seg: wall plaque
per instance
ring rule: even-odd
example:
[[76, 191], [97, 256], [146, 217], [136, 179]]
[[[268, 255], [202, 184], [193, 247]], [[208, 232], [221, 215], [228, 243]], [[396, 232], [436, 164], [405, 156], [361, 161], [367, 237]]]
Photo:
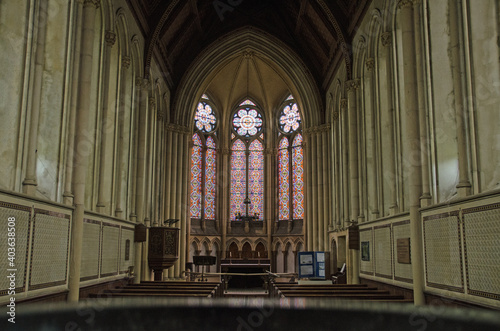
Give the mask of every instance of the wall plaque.
[[397, 239], [397, 259], [398, 263], [406, 264], [410, 264], [411, 263], [410, 252], [410, 238], [399, 238], [401, 239]]
[[362, 261], [370, 261], [370, 242], [368, 241], [364, 241], [362, 242], [361, 243], [361, 257]]

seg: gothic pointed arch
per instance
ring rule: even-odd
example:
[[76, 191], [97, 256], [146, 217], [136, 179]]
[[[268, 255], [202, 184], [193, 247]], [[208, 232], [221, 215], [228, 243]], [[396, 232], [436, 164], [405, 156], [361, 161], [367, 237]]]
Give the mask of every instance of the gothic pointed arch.
[[184, 125], [190, 125], [195, 112], [186, 112], [185, 109], [194, 109], [198, 100], [193, 97], [201, 95], [219, 71], [214, 69], [225, 65], [244, 50], [257, 54], [265, 61], [271, 65], [290, 88], [297, 99], [300, 108], [304, 110], [304, 127], [318, 125], [321, 117], [320, 112], [323, 107], [319, 90], [312, 75], [297, 54], [281, 41], [261, 30], [247, 27], [239, 29], [222, 37], [206, 48], [204, 52], [197, 57], [181, 80], [173, 105], [175, 113], [175, 122]]

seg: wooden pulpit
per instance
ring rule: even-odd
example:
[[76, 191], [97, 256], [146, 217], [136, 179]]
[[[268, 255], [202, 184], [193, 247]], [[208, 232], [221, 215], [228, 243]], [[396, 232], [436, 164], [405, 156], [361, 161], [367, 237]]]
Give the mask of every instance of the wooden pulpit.
[[155, 281], [162, 281], [162, 273], [164, 269], [167, 269], [173, 265], [179, 258], [179, 229], [170, 227], [151, 227], [149, 230], [149, 245], [148, 260], [149, 266], [153, 269]]

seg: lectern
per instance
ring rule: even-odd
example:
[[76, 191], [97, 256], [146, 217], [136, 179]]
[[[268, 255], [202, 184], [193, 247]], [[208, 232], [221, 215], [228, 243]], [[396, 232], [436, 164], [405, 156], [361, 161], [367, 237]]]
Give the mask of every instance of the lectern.
[[179, 229], [171, 227], [153, 227], [149, 229], [149, 247], [148, 260], [149, 266], [153, 269], [155, 281], [162, 281], [162, 273], [164, 269], [168, 269], [170, 267], [178, 260], [179, 256], [178, 251], [179, 253]]

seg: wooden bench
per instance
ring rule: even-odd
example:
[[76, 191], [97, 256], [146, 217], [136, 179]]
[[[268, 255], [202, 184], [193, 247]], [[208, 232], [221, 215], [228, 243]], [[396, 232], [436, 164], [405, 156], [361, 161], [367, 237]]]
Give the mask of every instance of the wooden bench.
[[412, 300], [406, 299], [401, 295], [393, 295], [387, 290], [380, 290], [375, 287], [364, 284], [331, 284], [333, 285], [291, 284], [280, 283], [278, 284], [274, 284], [273, 296], [279, 298], [330, 298], [370, 301], [382, 301], [406, 303], [412, 302]]
[[100, 297], [118, 297], [131, 296], [135, 297], [142, 296], [156, 296], [179, 297], [218, 297], [222, 296], [222, 288], [221, 283], [175, 282], [143, 282], [139, 284], [130, 284], [124, 287], [106, 290], [101, 294], [89, 295], [93, 298]]

